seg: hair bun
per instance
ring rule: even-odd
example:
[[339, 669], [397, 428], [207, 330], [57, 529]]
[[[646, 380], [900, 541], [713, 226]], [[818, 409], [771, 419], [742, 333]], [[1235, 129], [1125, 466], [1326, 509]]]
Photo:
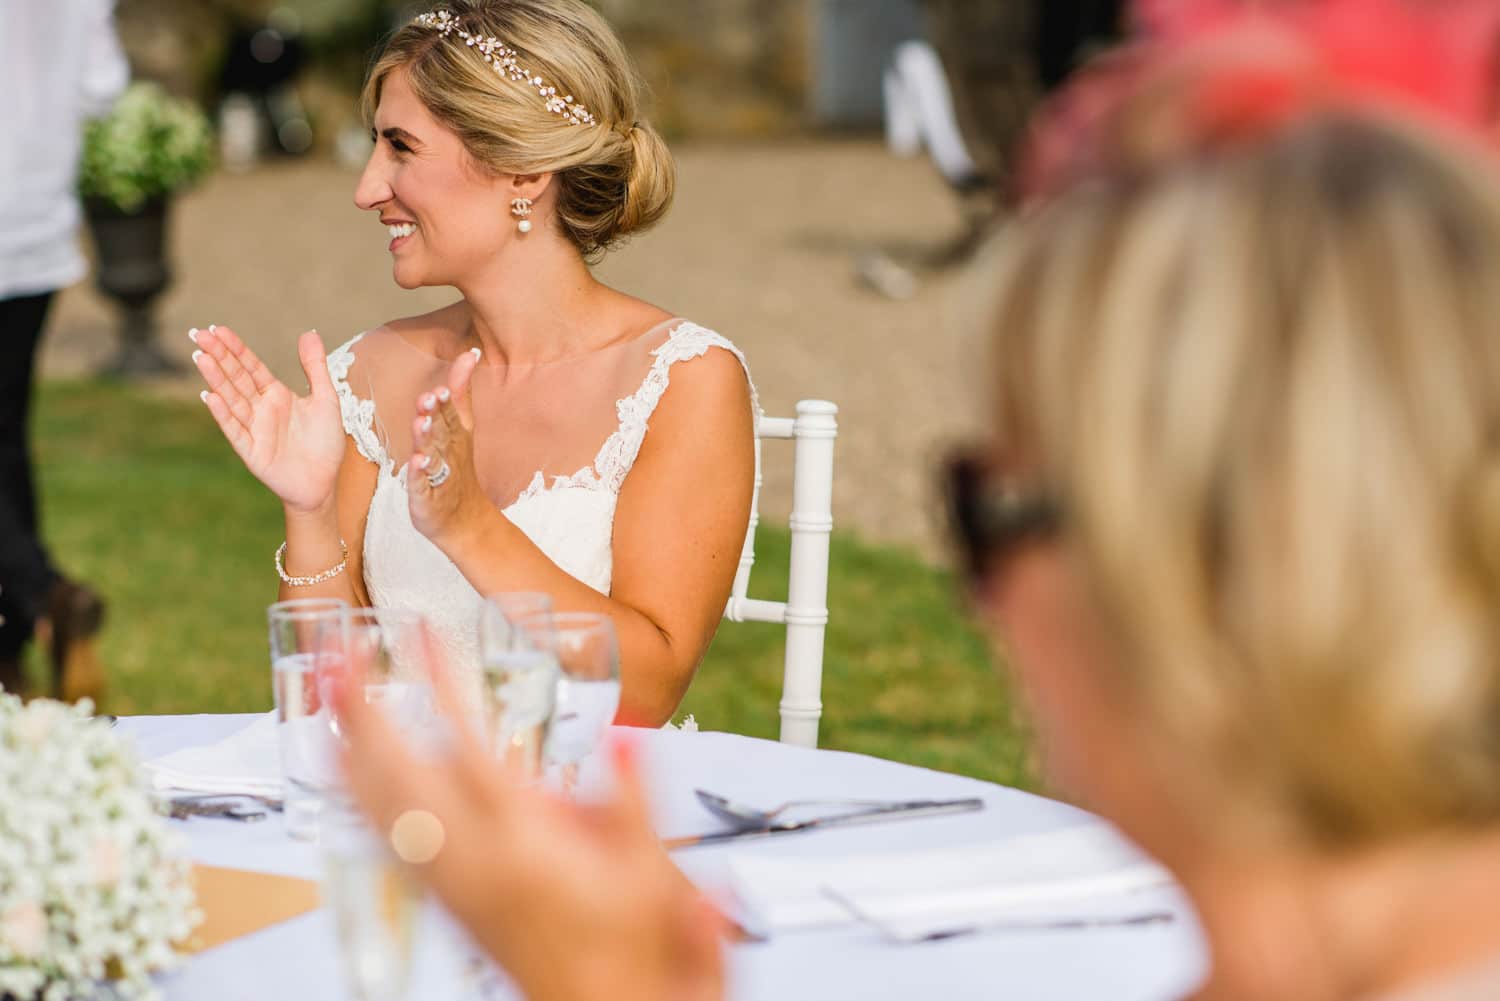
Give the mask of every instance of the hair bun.
[[626, 136], [632, 148], [631, 165], [616, 235], [621, 237], [648, 229], [663, 217], [671, 205], [675, 192], [676, 175], [674, 158], [660, 134], [649, 124], [635, 121], [628, 128]]

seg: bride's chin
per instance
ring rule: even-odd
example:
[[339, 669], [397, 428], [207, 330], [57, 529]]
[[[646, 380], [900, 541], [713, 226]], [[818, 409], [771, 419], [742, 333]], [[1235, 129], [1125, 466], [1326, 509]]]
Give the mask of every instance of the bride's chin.
[[415, 273], [398, 266], [393, 269], [393, 279], [398, 286], [406, 290], [413, 290], [422, 287], [424, 283], [420, 279]]

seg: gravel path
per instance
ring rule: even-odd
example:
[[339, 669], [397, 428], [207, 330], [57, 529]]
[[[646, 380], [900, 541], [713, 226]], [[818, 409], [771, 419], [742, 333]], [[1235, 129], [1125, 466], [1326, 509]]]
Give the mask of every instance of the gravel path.
[[[746, 350], [768, 413], [789, 415], [799, 397], [829, 398], [841, 406], [835, 501], [836, 524], [872, 540], [912, 546], [928, 558], [941, 559], [942, 547], [933, 509], [933, 467], [944, 446], [972, 426], [979, 366], [963, 355], [974, 288], [962, 275], [933, 276], [907, 301], [889, 301], [861, 287], [855, 277], [855, 255], [872, 246], [918, 251], [945, 243], [961, 225], [956, 202], [925, 161], [897, 160], [869, 142], [818, 142], [791, 146], [681, 146], [679, 200], [664, 225], [610, 257], [600, 268], [602, 279], [720, 331]], [[452, 300], [451, 289], [400, 290], [390, 279], [385, 231], [351, 204], [355, 174], [328, 162], [269, 166], [245, 175], [222, 175], [178, 203], [173, 221], [174, 256], [179, 278], [159, 310], [164, 342], [185, 361], [190, 350], [186, 329], [221, 322], [240, 330], [279, 375], [302, 384], [293, 348], [297, 333], [316, 327], [330, 346], [388, 318], [422, 311]], [[102, 364], [112, 349], [110, 305], [87, 284], [66, 291], [55, 310], [41, 365], [48, 376], [78, 375]], [[767, 447], [765, 515], [778, 519], [788, 511], [789, 449], [775, 443]], [[193, 379], [163, 383], [164, 393], [197, 392]]]

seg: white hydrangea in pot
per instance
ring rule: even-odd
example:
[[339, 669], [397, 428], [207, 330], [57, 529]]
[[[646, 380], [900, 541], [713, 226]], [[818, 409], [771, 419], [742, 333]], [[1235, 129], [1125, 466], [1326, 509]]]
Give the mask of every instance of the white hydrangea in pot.
[[185, 942], [200, 919], [194, 899], [191, 868], [142, 781], [134, 752], [122, 736], [91, 717], [92, 707], [86, 700], [74, 706], [41, 699], [24, 705], [16, 696], [0, 693], [0, 997], [22, 1001], [63, 1001], [110, 996], [135, 1001], [157, 997], [152, 976], [177, 964], [176, 944]]

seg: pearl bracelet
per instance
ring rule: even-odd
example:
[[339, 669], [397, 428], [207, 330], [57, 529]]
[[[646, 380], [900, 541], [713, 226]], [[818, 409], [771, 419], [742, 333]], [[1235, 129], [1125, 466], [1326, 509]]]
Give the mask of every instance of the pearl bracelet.
[[342, 557], [336, 566], [312, 576], [289, 576], [284, 568], [284, 557], [288, 544], [285, 540], [275, 553], [275, 566], [280, 579], [287, 584], [294, 587], [303, 587], [316, 585], [335, 578], [345, 570], [347, 565], [348, 551], [344, 540], [339, 539]]

